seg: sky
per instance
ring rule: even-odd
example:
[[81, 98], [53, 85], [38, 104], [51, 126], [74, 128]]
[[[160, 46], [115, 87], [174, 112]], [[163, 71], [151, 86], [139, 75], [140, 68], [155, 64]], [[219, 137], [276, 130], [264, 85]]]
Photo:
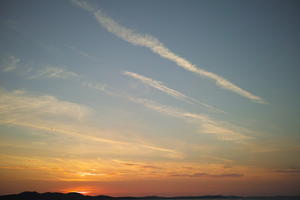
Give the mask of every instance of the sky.
[[154, 195], [172, 196], [181, 195], [299, 195], [300, 177], [300, 140], [299, 129], [300, 97], [299, 88], [300, 40], [299, 1], [283, 0], [248, 1], [230, 0], [167, 0], [163, 1], [129, 0], [125, 1], [109, 0], [53, 0], [49, 1], [29, 0], [25, 1], [1, 0], [0, 6], [0, 194], [18, 193], [24, 191], [53, 192], [77, 192], [89, 195], [137, 196]]

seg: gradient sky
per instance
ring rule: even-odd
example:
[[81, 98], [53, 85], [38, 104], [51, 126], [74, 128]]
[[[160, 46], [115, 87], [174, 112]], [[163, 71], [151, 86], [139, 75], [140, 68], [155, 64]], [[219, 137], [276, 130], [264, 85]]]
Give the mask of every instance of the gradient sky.
[[300, 177], [300, 140], [299, 129], [300, 97], [299, 88], [300, 40], [299, 1], [255, 0], [250, 1], [230, 0], [163, 0], [129, 0], [125, 1], [109, 0], [94, 1], [64, 0], [41, 1], [37, 0], [1, 0], [0, 6], [0, 194], [17, 193], [25, 190], [36, 191], [79, 192], [92, 195], [103, 194], [118, 196], [125, 195], [202, 195], [213, 194], [236, 195], [299, 195]]

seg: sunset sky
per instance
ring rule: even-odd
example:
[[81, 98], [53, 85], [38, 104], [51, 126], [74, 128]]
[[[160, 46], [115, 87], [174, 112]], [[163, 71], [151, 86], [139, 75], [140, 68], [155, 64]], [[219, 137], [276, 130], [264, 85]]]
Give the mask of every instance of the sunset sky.
[[188, 0], [93, 0], [89, 1], [73, 0], [1, 0], [0, 6], [0, 194], [18, 193], [23, 191], [54, 192], [78, 192], [89, 195], [103, 194], [116, 196], [129, 195], [133, 196], [156, 195], [172, 196], [221, 194], [226, 195], [300, 195], [300, 115], [300, 67], [300, 1], [280, 0]]

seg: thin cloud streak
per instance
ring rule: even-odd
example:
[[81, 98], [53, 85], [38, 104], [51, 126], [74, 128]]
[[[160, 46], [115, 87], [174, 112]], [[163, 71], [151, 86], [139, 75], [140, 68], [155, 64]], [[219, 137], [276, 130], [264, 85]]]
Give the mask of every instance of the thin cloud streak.
[[42, 67], [38, 68], [36, 68], [31, 64], [21, 62], [21, 59], [16, 57], [17, 56], [8, 56], [8, 57], [4, 59], [4, 62], [0, 64], [0, 69], [1, 67], [3, 72], [13, 72], [17, 75], [24, 77], [28, 79], [75, 79], [80, 79], [83, 77], [82, 76], [75, 72], [67, 70], [66, 67], [56, 66], [49, 64], [42, 64]]
[[245, 132], [246, 129], [239, 127], [223, 122], [218, 121], [211, 118], [205, 115], [192, 113], [170, 106], [160, 104], [154, 101], [148, 99], [138, 98], [123, 93], [119, 91], [114, 91], [113, 88], [110, 88], [106, 85], [95, 83], [84, 82], [83, 85], [89, 88], [97, 90], [111, 96], [114, 96], [120, 98], [126, 99], [130, 101], [135, 103], [140, 104], [147, 108], [163, 114], [182, 119], [187, 122], [197, 124], [201, 133], [207, 133], [216, 134], [217, 138], [223, 140], [228, 140], [235, 141], [247, 139], [251, 139], [253, 137], [243, 135], [238, 132]]
[[92, 60], [96, 62], [100, 62], [99, 61], [96, 57], [91, 55], [88, 53], [81, 50], [74, 46], [68, 45], [66, 45], [64, 46], [71, 50], [82, 56]]
[[19, 64], [21, 60], [18, 58], [14, 56], [7, 56], [9, 57], [5, 58], [3, 65], [2, 63], [1, 66], [3, 72], [9, 72], [13, 71], [17, 69], [17, 65]]
[[205, 115], [190, 113], [180, 109], [165, 105], [162, 105], [158, 103], [151, 100], [139, 98], [129, 97], [126, 98], [131, 101], [142, 105], [147, 108], [161, 113], [167, 115], [185, 120], [185, 121], [197, 124], [200, 128], [200, 132], [204, 133], [215, 134], [216, 134], [217, 138], [223, 140], [229, 140], [234, 141], [248, 139], [253, 138], [251, 137], [240, 134], [238, 130], [237, 132], [238, 127], [234, 127], [233, 125], [225, 124], [216, 120], [212, 119], [209, 117]]
[[202, 173], [186, 174], [178, 174], [174, 173], [176, 174], [170, 174], [171, 177], [187, 177], [196, 178], [200, 177], [215, 178], [237, 178], [245, 176], [242, 174], [230, 173], [232, 174], [214, 174]]
[[[0, 90], [0, 94], [1, 98], [0, 103], [0, 124], [7, 124], [31, 128], [46, 131], [68, 135], [91, 141], [124, 146], [127, 148], [134, 147], [167, 153], [168, 157], [177, 158], [182, 158], [183, 156], [181, 153], [171, 149], [160, 147], [145, 143], [141, 144], [134, 142], [120, 141], [98, 137], [86, 134], [86, 132], [90, 132], [90, 130], [83, 131], [78, 131], [72, 128], [66, 127], [60, 121], [66, 117], [69, 119], [74, 119], [77, 121], [67, 121], [72, 124], [70, 125], [75, 127], [79, 120], [84, 119], [93, 114], [92, 109], [86, 106], [67, 101], [60, 100], [55, 97], [47, 95], [40, 96], [28, 94], [26, 91], [15, 91], [9, 92], [4, 90]], [[82, 127], [87, 130], [88, 125]]]
[[212, 111], [221, 113], [225, 113], [225, 112], [214, 107], [201, 102], [193, 98], [187, 96], [178, 91], [177, 91], [166, 86], [163, 82], [155, 80], [133, 72], [125, 71], [121, 73], [128, 76], [129, 76], [140, 81], [144, 84], [152, 87], [160, 91], [177, 99], [185, 102], [191, 104], [197, 104], [202, 106]]
[[40, 70], [39, 70], [33, 75], [28, 78], [31, 79], [38, 79], [42, 78], [51, 79], [64, 79], [78, 77], [80, 76], [77, 73], [66, 70], [65, 69], [54, 66], [48, 66], [44, 68]]
[[111, 145], [124, 146], [127, 148], [134, 147], [136, 147], [144, 149], [148, 149], [154, 151], [162, 152], [170, 154], [168, 156], [168, 157], [173, 158], [183, 158], [183, 154], [174, 150], [166, 148], [156, 146], [148, 144], [140, 144], [132, 142], [128, 142], [122, 141], [103, 138], [85, 134], [83, 133], [78, 132], [78, 131], [60, 127], [58, 128], [53, 128], [53, 125], [48, 125], [46, 124], [42, 125], [39, 123], [35, 123], [34, 121], [30, 122], [23, 122], [18, 120], [12, 119], [14, 120], [0, 120], [0, 124], [7, 124], [25, 127], [35, 129], [67, 135], [85, 140], [109, 144]]
[[1, 116], [7, 116], [11, 119], [12, 115], [14, 119], [21, 119], [25, 117], [25, 116], [30, 118], [34, 116], [40, 118], [43, 116], [47, 116], [54, 115], [58, 116], [71, 118], [79, 120], [85, 118], [90, 115], [91, 115], [92, 111], [89, 107], [68, 101], [64, 101], [60, 100], [53, 96], [47, 95], [40, 95], [40, 96], [29, 94], [28, 92], [21, 90], [16, 90], [11, 92], [0, 89], [0, 94], [1, 98], [0, 105]]
[[84, 1], [76, 0], [71, 0], [74, 4], [92, 13], [100, 25], [110, 32], [122, 39], [134, 45], [141, 46], [148, 48], [153, 52], [164, 58], [165, 58], [175, 63], [179, 66], [187, 70], [215, 81], [216, 85], [224, 89], [229, 90], [253, 101], [257, 103], [265, 104], [267, 103], [264, 99], [249, 92], [241, 88], [222, 77], [218, 75], [200, 68], [190, 62], [184, 58], [174, 53], [156, 38], [150, 35], [138, 33], [131, 29], [125, 27], [121, 25], [111, 18], [106, 15], [100, 10], [95, 8], [88, 3]]
[[175, 98], [183, 101], [187, 103], [193, 103], [191, 100], [191, 98], [173, 89], [169, 88], [162, 83], [162, 82], [146, 77], [139, 74], [127, 71], [124, 71], [123, 74], [131, 77], [135, 79], [139, 80], [143, 83], [159, 90], [171, 96], [175, 97]]
[[89, 82], [85, 81], [82, 81], [81, 84], [86, 87], [100, 91], [104, 91], [102, 92], [106, 91], [107, 86], [106, 84], [94, 83]]
[[281, 173], [289, 173], [287, 174], [292, 173], [290, 174], [300, 173], [300, 169], [296, 169], [292, 168], [293, 169], [279, 169], [274, 171], [274, 172]]
[[140, 144], [132, 142], [127, 142], [109, 139], [94, 136], [81, 133], [74, 130], [72, 130], [61, 128], [53, 128], [52, 126], [42, 125], [37, 124], [33, 123], [21, 122], [16, 120], [6, 121], [0, 120], [1, 125], [2, 124], [8, 124], [26, 127], [41, 130], [46, 131], [68, 135], [74, 137], [80, 138], [84, 140], [88, 140], [90, 141], [104, 143], [112, 145], [123, 146], [127, 147], [125, 148], [135, 147], [157, 151], [161, 152], [168, 153], [170, 158], [183, 158], [183, 154], [174, 150], [156, 146], [145, 144]]
[[[127, 94], [110, 87], [106, 84], [94, 82], [94, 83], [88, 81], [80, 80], [82, 86], [102, 92], [108, 95], [129, 100], [129, 101], [140, 104], [149, 109], [174, 117], [183, 119], [188, 122], [193, 122], [200, 126], [200, 132], [216, 134], [218, 139], [227, 140], [240, 140], [252, 138], [253, 137], [246, 136], [239, 133], [240, 132], [245, 132], [242, 128], [234, 126], [233, 125], [215, 120], [205, 115], [190, 113], [183, 110], [166, 105], [163, 105], [151, 100], [147, 99], [133, 97]], [[186, 96], [161, 84], [160, 82], [157, 82], [164, 92], [169, 92], [173, 95], [178, 95], [183, 98]], [[159, 150], [160, 148], [155, 147], [153, 148], [148, 145], [149, 149], [155, 149]], [[46, 98], [51, 100], [51, 96]], [[243, 130], [241, 131], [235, 131], [237, 130]], [[151, 79], [150, 79], [152, 81], [156, 81]], [[166, 150], [165, 152], [170, 151]], [[56, 98], [52, 98], [54, 100]]]

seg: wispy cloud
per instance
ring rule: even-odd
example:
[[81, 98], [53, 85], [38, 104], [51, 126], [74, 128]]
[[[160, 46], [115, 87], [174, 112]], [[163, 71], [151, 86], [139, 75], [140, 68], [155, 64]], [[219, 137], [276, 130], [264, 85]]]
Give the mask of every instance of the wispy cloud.
[[[140, 143], [132, 141], [123, 141], [99, 137], [98, 134], [90, 134], [98, 131], [91, 129], [89, 124], [84, 123], [88, 117], [92, 117], [93, 115], [92, 109], [86, 106], [67, 101], [60, 100], [53, 96], [45, 95], [39, 96], [30, 94], [25, 91], [8, 91], [1, 89], [0, 94], [1, 98], [0, 103], [0, 123], [24, 127], [66, 135], [78, 138], [87, 141], [104, 143], [119, 147], [126, 148], [127, 150], [132, 149], [141, 149], [148, 150], [148, 152], [163, 152], [167, 157], [174, 158], [182, 158], [183, 155], [179, 152], [168, 148], [161, 147], [147, 143]], [[64, 124], [65, 120], [68, 120], [68, 124]], [[79, 119], [82, 123], [78, 124]]]
[[239, 178], [244, 176], [244, 174], [248, 173], [247, 169], [239, 166], [235, 166], [230, 169], [225, 169], [222, 164], [193, 163], [183, 162], [179, 163], [169, 162], [157, 163], [149, 162], [141, 162], [121, 160], [112, 160], [112, 164], [117, 163], [121, 169], [123, 167], [138, 174], [142, 173], [145, 175], [151, 175], [163, 177], [174, 178]]
[[289, 169], [279, 169], [274, 171], [278, 173], [282, 173], [295, 174], [300, 173], [300, 169], [291, 168]]
[[77, 104], [72, 102], [59, 100], [56, 97], [47, 95], [38, 96], [36, 95], [32, 95], [25, 91], [19, 90], [14, 91], [10, 92], [4, 90], [0, 90], [1, 101], [0, 102], [0, 108], [2, 115], [14, 116], [14, 119], [23, 118], [27, 115], [31, 116], [42, 117], [40, 116], [50, 115], [63, 116], [76, 119], [81, 119], [91, 114], [91, 109], [86, 106]]
[[114, 160], [112, 161], [120, 165], [129, 166], [141, 168], [159, 169], [162, 169], [162, 167], [159, 167], [159, 166], [147, 163], [136, 162], [130, 161], [118, 160]]
[[122, 160], [110, 158], [100, 158], [96, 159], [87, 157], [74, 158], [57, 155], [52, 157], [46, 157], [38, 155], [4, 155], [0, 155], [0, 160], [3, 163], [0, 167], [1, 170], [7, 170], [16, 171], [21, 170], [29, 176], [33, 174], [39, 174], [39, 179], [46, 180], [58, 180], [56, 179], [67, 181], [100, 181], [104, 179], [107, 180], [128, 180], [128, 177], [143, 178], [147, 177], [158, 178], [221, 178], [239, 178], [246, 174], [251, 174], [250, 167], [246, 169], [242, 167], [238, 166], [228, 170], [223, 168], [222, 165], [216, 164], [189, 163], [184, 161], [180, 162], [168, 161], [164, 160], [159, 162], [155, 161], [150, 161]]
[[96, 83], [92, 83], [87, 81], [82, 81], [81, 84], [86, 87], [100, 91], [104, 91], [102, 92], [106, 91], [107, 85], [105, 84]]
[[6, 57], [4, 60], [3, 58], [3, 63], [1, 63], [1, 67], [4, 72], [8, 72], [13, 71], [17, 69], [17, 65], [20, 63], [20, 59], [14, 56], [10, 56]]
[[165, 156], [169, 158], [176, 159], [181, 159], [185, 156], [183, 154], [179, 152], [172, 149], [165, 148], [152, 145], [148, 144], [141, 144], [134, 142], [123, 141], [111, 139], [103, 138], [98, 136], [88, 135], [87, 133], [78, 131], [74, 129], [60, 127], [62, 125], [56, 124], [58, 127], [54, 127], [53, 123], [41, 125], [41, 123], [29, 122], [24, 122], [16, 120], [6, 121], [4, 121], [0, 120], [0, 123], [6, 124], [10, 124], [29, 128], [41, 130], [56, 133], [62, 134], [74, 137], [81, 139], [85, 141], [89, 141], [98, 143], [111, 144], [110, 148], [118, 147], [119, 150], [123, 148], [123, 151], [130, 151], [130, 149], [133, 149], [135, 154], [137, 148], [138, 149], [143, 149], [145, 154], [148, 153], [144, 150], [149, 150], [153, 152], [158, 152], [165, 153], [164, 157]]
[[83, 9], [84, 9], [88, 11], [95, 11], [95, 7], [93, 6], [89, 3], [84, 1], [78, 0], [71, 0], [69, 1], [76, 5], [82, 8]]
[[69, 71], [60, 67], [52, 66], [48, 66], [44, 68], [39, 70], [34, 74], [28, 77], [31, 79], [40, 79], [44, 78], [49, 79], [64, 79], [78, 77], [80, 76], [77, 73]]
[[175, 177], [190, 177], [195, 178], [200, 177], [217, 178], [238, 178], [244, 176], [243, 174], [229, 173], [231, 174], [216, 174], [202, 173], [186, 174], [174, 173], [176, 174], [170, 174], [170, 176]]
[[106, 85], [98, 83], [82, 82], [83, 85], [89, 88], [97, 90], [111, 96], [114, 96], [120, 98], [126, 99], [130, 101], [135, 103], [140, 104], [147, 108], [163, 114], [182, 119], [187, 122], [196, 124], [199, 128], [199, 132], [204, 133], [208, 133], [215, 134], [218, 139], [225, 140], [241, 140], [248, 139], [253, 138], [242, 134], [239, 132], [249, 132], [247, 129], [233, 125], [229, 123], [224, 122], [213, 119], [206, 115], [193, 113], [188, 112], [184, 110], [167, 105], [163, 105], [152, 100], [141, 98], [134, 97], [130, 95], [123, 93], [120, 91], [116, 91]]
[[99, 82], [93, 82], [86, 80], [82, 81], [81, 80], [81, 85], [88, 88], [98, 91], [98, 92], [102, 92], [106, 94], [107, 95], [116, 97], [124, 99], [126, 99], [130, 98], [130, 95], [127, 94], [122, 91], [116, 89], [107, 84]]
[[200, 68], [193, 64], [189, 61], [182, 57], [176, 54], [169, 49], [162, 43], [156, 38], [150, 35], [137, 33], [133, 30], [128, 28], [121, 25], [111, 18], [106, 15], [100, 10], [92, 6], [88, 3], [84, 1], [76, 0], [71, 1], [78, 6], [90, 12], [92, 12], [98, 23], [108, 31], [114, 34], [120, 38], [134, 45], [142, 46], [148, 48], [153, 52], [164, 58], [165, 58], [175, 63], [179, 66], [187, 70], [210, 79], [214, 81], [220, 87], [238, 94], [251, 100], [255, 102], [265, 104], [266, 102], [264, 99], [249, 92], [241, 88], [227, 80], [219, 75], [213, 73]]
[[8, 56], [1, 60], [0, 67], [1, 68], [3, 72], [12, 72], [19, 76], [24, 77], [28, 79], [65, 79], [76, 78], [81, 79], [82, 77], [81, 75], [75, 72], [69, 70], [64, 66], [56, 66], [49, 64], [40, 64], [38, 65], [42, 65], [38, 67], [32, 64], [27, 63], [23, 61], [21, 63], [21, 59], [16, 57], [17, 56]]
[[76, 46], [65, 45], [66, 47], [77, 53], [82, 56], [92, 60], [95, 61], [99, 61], [95, 56], [91, 55], [88, 53], [79, 49], [80, 48], [74, 47]]
[[217, 138], [224, 140], [239, 140], [250, 139], [251, 137], [243, 135], [244, 134], [239, 133], [240, 128], [230, 124], [216, 120], [213, 119], [205, 115], [192, 113], [170, 106], [160, 104], [151, 100], [139, 98], [129, 97], [127, 97], [127, 99], [133, 102], [140, 104], [149, 109], [159, 112], [163, 114], [182, 119], [188, 122], [194, 123], [198, 125], [200, 129], [200, 132], [205, 133], [207, 133], [216, 134]]
[[[96, 82], [92, 82], [82, 79], [81, 78], [80, 82], [82, 86], [105, 93], [105, 94], [116, 97], [129, 100], [129, 101], [140, 104], [147, 108], [163, 114], [182, 119], [189, 123], [193, 123], [197, 125], [200, 133], [208, 133], [215, 134], [218, 139], [225, 140], [230, 140], [235, 141], [248, 139], [253, 138], [240, 133], [249, 133], [250, 131], [244, 128], [236, 126], [232, 124], [221, 121], [216, 120], [211, 118], [206, 115], [187, 112], [187, 111], [167, 105], [163, 105], [151, 100], [142, 98], [137, 98], [125, 93], [121, 91], [116, 90], [108, 85], [102, 83]], [[182, 97], [182, 98], [187, 97], [180, 93], [165, 86], [160, 82], [156, 82], [152, 79], [145, 79], [150, 84], [158, 84], [152, 87], [157, 87], [161, 88], [165, 93], [170, 92], [170, 95], [176, 94], [175, 95], [179, 94], [179, 98]], [[172, 153], [173, 150], [165, 149], [145, 144], [140, 144], [140, 146], [150, 149]], [[141, 76], [139, 78], [143, 79], [148, 77]], [[132, 73], [134, 74], [129, 74], [134, 76], [139, 74]]]
[[187, 103], [193, 104], [197, 104], [202, 106], [212, 111], [221, 113], [225, 113], [225, 112], [207, 104], [201, 102], [191, 97], [189, 97], [182, 93], [176, 90], [170, 88], [166, 86], [163, 82], [149, 78], [139, 74], [127, 71], [124, 71], [123, 74], [131, 77], [140, 81], [146, 85], [150, 86], [160, 91], [177, 99], [183, 101]]

